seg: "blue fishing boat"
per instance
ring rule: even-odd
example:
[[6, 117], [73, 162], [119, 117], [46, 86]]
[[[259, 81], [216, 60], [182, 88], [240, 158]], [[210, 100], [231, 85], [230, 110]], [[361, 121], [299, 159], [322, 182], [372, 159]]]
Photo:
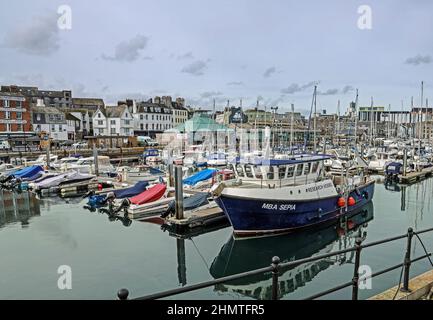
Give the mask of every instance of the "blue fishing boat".
[[232, 165], [237, 179], [235, 183], [223, 182], [214, 185], [211, 190], [218, 204], [227, 216], [237, 236], [252, 236], [296, 231], [336, 219], [354, 211], [371, 201], [374, 193], [375, 181], [360, 169], [358, 175], [329, 176], [323, 168], [323, 162], [331, 157], [326, 155], [301, 155], [285, 160], [254, 159], [241, 161], [239, 159]]

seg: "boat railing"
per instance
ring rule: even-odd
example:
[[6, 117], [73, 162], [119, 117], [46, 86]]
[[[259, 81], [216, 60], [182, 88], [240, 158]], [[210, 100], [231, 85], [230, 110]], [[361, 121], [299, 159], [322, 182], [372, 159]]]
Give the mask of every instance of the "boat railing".
[[[348, 253], [355, 253], [355, 258], [353, 276], [351, 280], [326, 290], [304, 298], [304, 300], [313, 300], [346, 288], [352, 287], [351, 300], [358, 300], [359, 288], [359, 284], [376, 277], [397, 269], [402, 268], [397, 290], [395, 294], [394, 299], [396, 298], [398, 291], [409, 292], [410, 268], [412, 263], [426, 259], [433, 265], [431, 258], [432, 253], [428, 252], [420, 236], [422, 234], [432, 232], [433, 228], [416, 231], [409, 227], [407, 233], [400, 235], [364, 244], [361, 243], [365, 240], [361, 237], [357, 237], [354, 246], [325, 254], [282, 263], [277, 255], [273, 257], [269, 266], [257, 269], [186, 286], [139, 297], [133, 298], [133, 300], [151, 300], [164, 298], [201, 289], [243, 278], [266, 273], [272, 273], [272, 289], [271, 300], [278, 300], [280, 297], [280, 290], [279, 277], [281, 270], [302, 265], [311, 262], [326, 259]], [[359, 271], [361, 264], [361, 253], [365, 249], [407, 238], [405, 254], [403, 262], [386, 268], [371, 274], [360, 277]], [[411, 257], [412, 242], [414, 235], [421, 244], [425, 254], [414, 258]], [[127, 300], [130, 292], [126, 289], [120, 289], [117, 294], [119, 300]]]

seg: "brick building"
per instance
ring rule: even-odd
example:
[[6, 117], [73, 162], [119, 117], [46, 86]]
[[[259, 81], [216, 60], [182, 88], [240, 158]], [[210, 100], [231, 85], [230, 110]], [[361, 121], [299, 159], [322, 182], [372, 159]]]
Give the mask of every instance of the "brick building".
[[11, 138], [12, 135], [17, 137], [25, 135], [27, 133], [32, 132], [31, 121], [31, 113], [28, 100], [19, 92], [12, 88], [2, 87], [0, 94], [0, 138]]

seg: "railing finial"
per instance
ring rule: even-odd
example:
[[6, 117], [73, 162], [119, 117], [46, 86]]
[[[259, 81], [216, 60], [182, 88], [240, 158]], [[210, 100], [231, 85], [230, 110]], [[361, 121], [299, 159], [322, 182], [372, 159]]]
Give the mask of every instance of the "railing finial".
[[121, 300], [126, 300], [128, 299], [129, 291], [127, 289], [124, 288], [120, 289], [117, 293], [118, 299]]

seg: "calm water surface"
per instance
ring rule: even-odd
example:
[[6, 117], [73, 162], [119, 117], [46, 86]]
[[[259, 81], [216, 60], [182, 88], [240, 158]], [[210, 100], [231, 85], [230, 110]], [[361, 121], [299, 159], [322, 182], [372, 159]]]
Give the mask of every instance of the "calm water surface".
[[[231, 227], [222, 227], [206, 233], [197, 232], [184, 239], [178, 238], [155, 223], [134, 221], [129, 225], [120, 220], [110, 221], [107, 215], [82, 209], [85, 201], [81, 199], [66, 200], [55, 198], [39, 200], [27, 193], [15, 194], [4, 191], [0, 193], [0, 299], [114, 299], [118, 288], [127, 287], [132, 297], [139, 296], [270, 265], [271, 256], [278, 255], [284, 262], [338, 250], [353, 245], [355, 237], [361, 234], [370, 242], [406, 232], [409, 226], [419, 229], [433, 227], [433, 213], [431, 201], [433, 194], [433, 178], [417, 184], [406, 187], [386, 187], [378, 182], [373, 202], [348, 221], [347, 226], [337, 225], [299, 234], [248, 240], [233, 240]], [[354, 256], [347, 254], [284, 271], [280, 279], [282, 283], [282, 299], [299, 299], [347, 281], [352, 277]], [[171, 298], [234, 299], [264, 299], [270, 296], [271, 274], [265, 274], [177, 296]], [[369, 265], [374, 272], [403, 261], [405, 240], [363, 250], [361, 263]], [[360, 298], [367, 298], [396, 284], [400, 274], [400, 269], [373, 279], [372, 289], [360, 291]], [[59, 265], [69, 265], [72, 269], [72, 290], [59, 290], [57, 286], [59, 276], [57, 272]], [[411, 275], [417, 275], [430, 269], [428, 262], [423, 261], [412, 264]], [[350, 299], [350, 289], [346, 289], [325, 297], [329, 299]], [[421, 237], [429, 249], [433, 247], [433, 236], [425, 234]], [[415, 240], [412, 256], [418, 256], [423, 254], [420, 244]]]

